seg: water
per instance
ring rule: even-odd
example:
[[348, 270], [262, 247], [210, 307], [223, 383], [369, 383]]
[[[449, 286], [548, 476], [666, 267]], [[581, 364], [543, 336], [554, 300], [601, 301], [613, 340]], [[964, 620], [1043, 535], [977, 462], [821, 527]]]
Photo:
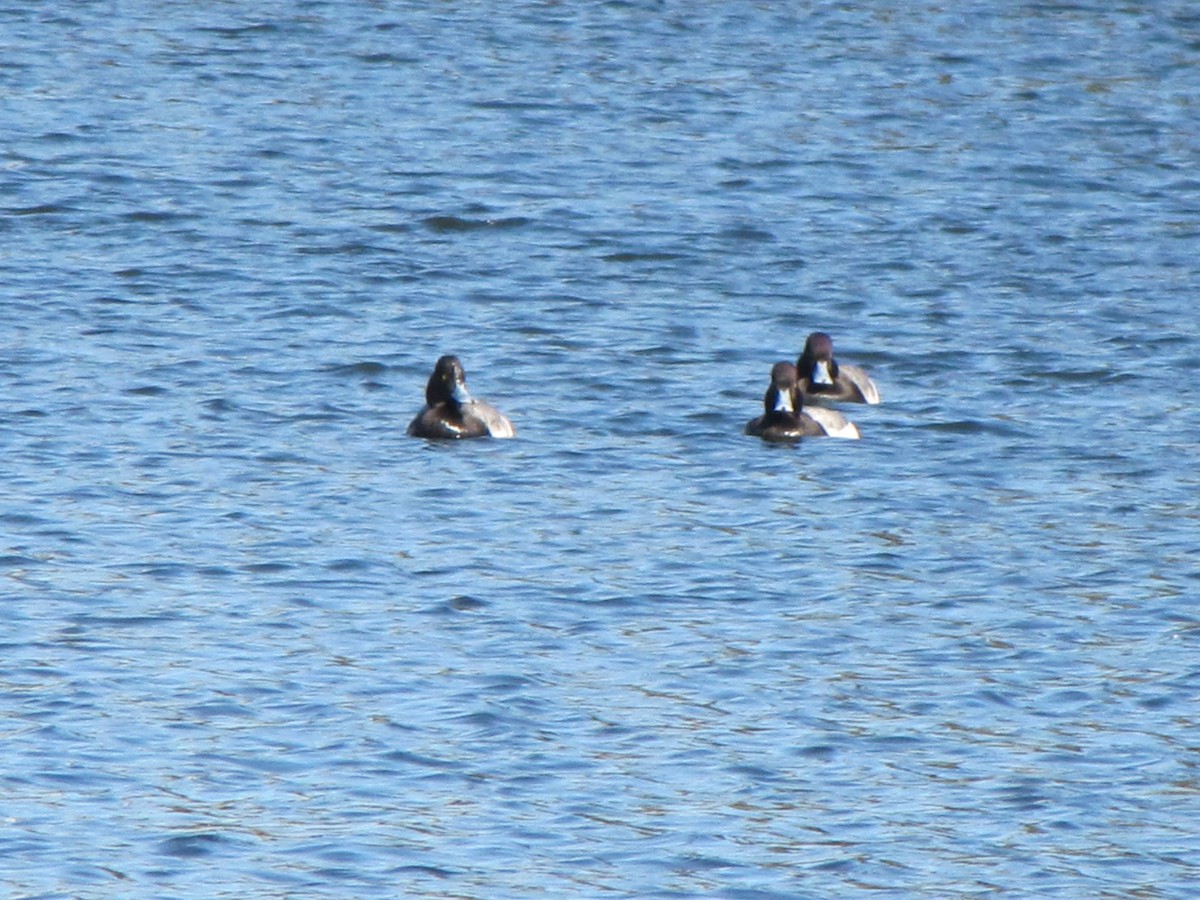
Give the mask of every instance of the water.
[[[669, 4], [152, 4], [136, 2], [0, 7], [3, 450], [0, 879], [7, 897], [465, 897], [1194, 896], [1200, 889], [1198, 453], [1199, 19], [1189, 4], [715, 5]], [[881, 384], [883, 406], [849, 409], [865, 439], [773, 447], [743, 436], [776, 359], [793, 359], [818, 327]], [[473, 389], [514, 418], [518, 440], [437, 447], [403, 437], [434, 359], [447, 351], [462, 356]]]

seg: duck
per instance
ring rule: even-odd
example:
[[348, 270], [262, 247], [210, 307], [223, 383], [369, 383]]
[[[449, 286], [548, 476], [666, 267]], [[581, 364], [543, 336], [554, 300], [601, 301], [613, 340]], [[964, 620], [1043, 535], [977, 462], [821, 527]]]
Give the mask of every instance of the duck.
[[800, 378], [800, 387], [807, 401], [820, 400], [879, 404], [881, 399], [877, 386], [861, 366], [846, 364], [841, 366], [833, 356], [833, 341], [827, 333], [813, 332], [808, 336], [803, 350], [796, 363]]
[[457, 439], [481, 437], [510, 438], [515, 437], [515, 430], [510, 420], [492, 405], [481, 399], [473, 398], [467, 389], [465, 371], [459, 357], [452, 355], [443, 355], [437, 361], [426, 386], [425, 395], [426, 404], [408, 426], [407, 435], [429, 439]]
[[764, 396], [764, 414], [748, 422], [744, 429], [746, 434], [760, 437], [767, 441], [778, 442], [793, 442], [805, 437], [826, 436], [858, 440], [861, 436], [858, 427], [837, 411], [822, 407], [804, 408], [799, 373], [796, 367], [787, 362], [777, 362], [771, 370], [771, 383]]

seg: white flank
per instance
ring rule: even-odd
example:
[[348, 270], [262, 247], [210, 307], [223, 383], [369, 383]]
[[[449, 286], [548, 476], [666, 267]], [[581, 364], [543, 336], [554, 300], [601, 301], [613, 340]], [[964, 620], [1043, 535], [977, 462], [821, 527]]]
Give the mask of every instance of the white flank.
[[861, 434], [857, 426], [852, 422], [848, 420], [838, 411], [818, 406], [806, 406], [803, 412], [823, 427], [829, 437], [848, 439], [859, 439]]

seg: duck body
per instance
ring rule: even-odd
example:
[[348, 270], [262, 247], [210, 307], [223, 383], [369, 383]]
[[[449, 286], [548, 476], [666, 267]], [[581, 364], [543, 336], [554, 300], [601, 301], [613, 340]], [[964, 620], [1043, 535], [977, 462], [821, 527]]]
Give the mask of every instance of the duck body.
[[773, 442], [794, 442], [806, 437], [826, 436], [855, 439], [861, 436], [857, 426], [835, 410], [818, 407], [804, 408], [797, 368], [786, 362], [779, 362], [773, 367], [771, 384], [764, 395], [764, 413], [745, 424], [745, 433]]
[[851, 364], [840, 365], [834, 357], [832, 340], [828, 334], [815, 332], [808, 336], [803, 350], [796, 363], [800, 388], [806, 400], [878, 404], [881, 400], [879, 390], [864, 368]]
[[447, 355], [438, 359], [425, 391], [426, 403], [407, 427], [407, 435], [428, 439], [447, 440], [482, 437], [510, 438], [515, 436], [515, 430], [510, 420], [491, 404], [471, 396], [465, 384], [465, 371], [457, 356]]

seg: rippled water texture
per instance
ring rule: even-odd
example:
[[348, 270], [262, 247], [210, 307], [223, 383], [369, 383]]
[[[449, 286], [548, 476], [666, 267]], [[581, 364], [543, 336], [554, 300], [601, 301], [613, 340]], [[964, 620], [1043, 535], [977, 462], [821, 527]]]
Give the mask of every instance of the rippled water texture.
[[[1200, 642], [1199, 483], [1200, 19], [1192, 3], [723, 4], [652, 3], [0, 3], [0, 375], [2, 379], [0, 891], [9, 897], [941, 897], [1021, 896], [1183, 898], [1200, 895]], [[846, 409], [865, 437], [770, 447], [740, 431], [759, 410], [772, 362], [792, 359], [817, 328], [880, 383], [884, 404]], [[403, 436], [435, 358], [461, 356], [472, 388], [514, 419], [518, 439], [437, 446]]]

